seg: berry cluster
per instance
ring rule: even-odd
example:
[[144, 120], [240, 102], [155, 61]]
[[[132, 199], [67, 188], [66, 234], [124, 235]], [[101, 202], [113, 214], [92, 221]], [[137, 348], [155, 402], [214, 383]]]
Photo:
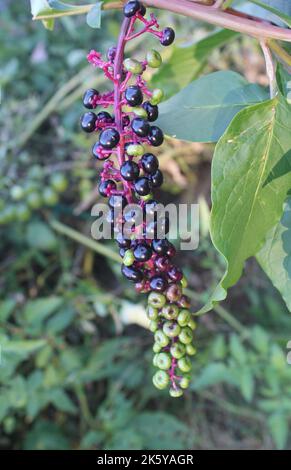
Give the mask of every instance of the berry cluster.
[[[92, 150], [95, 159], [104, 161], [99, 190], [101, 195], [108, 198], [109, 210], [108, 218], [117, 241], [123, 262], [121, 270], [124, 276], [135, 284], [137, 291], [149, 294], [147, 313], [150, 323], [150, 329], [155, 334], [154, 353], [154, 364], [158, 369], [153, 378], [154, 385], [161, 390], [170, 386], [170, 395], [174, 397], [181, 396], [189, 383], [188, 374], [191, 368], [190, 356], [196, 352], [192, 342], [195, 323], [191, 316], [189, 300], [183, 293], [186, 281], [181, 270], [172, 262], [176, 251], [173, 245], [164, 237], [159, 236], [159, 230], [166, 235], [169, 230], [169, 221], [166, 216], [154, 217], [150, 223], [144, 222], [136, 223], [136, 215], [132, 207], [133, 202], [138, 206], [145, 217], [154, 215], [158, 204], [153, 195], [153, 190], [163, 184], [163, 175], [159, 168], [159, 162], [154, 153], [147, 151], [147, 147], [159, 147], [163, 142], [164, 136], [162, 130], [154, 124], [158, 117], [158, 105], [164, 96], [161, 89], [149, 90], [143, 76], [146, 67], [157, 68], [163, 63], [160, 54], [155, 50], [148, 51], [143, 61], [124, 57], [125, 46], [127, 42], [147, 32], [157, 37], [163, 46], [169, 46], [174, 40], [175, 34], [172, 28], [166, 27], [161, 32], [156, 17], [152, 14], [146, 19], [146, 9], [138, 0], [126, 2], [123, 10], [124, 18], [117, 47], [110, 47], [105, 60], [94, 50], [88, 54], [88, 61], [95, 66], [101, 68], [108, 79], [112, 81], [114, 90], [102, 94], [94, 89], [87, 90], [83, 99], [84, 106], [89, 110], [81, 117], [81, 127], [86, 132], [96, 132], [100, 135]], [[126, 222], [134, 223], [129, 231], [123, 230]], [[113, 107], [113, 115], [103, 109]], [[104, 108], [97, 113], [93, 112], [97, 107]], [[142, 28], [137, 29], [138, 23]]]
[[[27, 222], [31, 217], [34, 211], [38, 210], [43, 206], [53, 207], [59, 202], [59, 194], [65, 191], [68, 185], [67, 179], [63, 173], [58, 172], [47, 178], [40, 166], [34, 165], [29, 170], [26, 175], [26, 180], [22, 185], [19, 181], [19, 176], [11, 179], [9, 178], [4, 182], [4, 186], [10, 186], [9, 197], [0, 201], [0, 225], [5, 225], [16, 221], [21, 222]], [[17, 183], [11, 185], [11, 182], [17, 178]]]

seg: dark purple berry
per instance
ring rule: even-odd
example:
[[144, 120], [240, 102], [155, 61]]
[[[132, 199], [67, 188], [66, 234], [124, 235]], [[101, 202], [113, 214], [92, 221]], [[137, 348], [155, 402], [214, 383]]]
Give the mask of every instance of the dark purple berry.
[[119, 250], [119, 254], [121, 258], [123, 258], [125, 254], [126, 250], [126, 248], [121, 247]]
[[138, 269], [134, 267], [130, 266], [130, 267], [123, 265], [122, 266], [121, 270], [123, 275], [129, 280], [136, 283], [141, 282], [143, 279], [143, 272]]
[[163, 183], [163, 176], [162, 172], [158, 169], [155, 173], [150, 176], [150, 179], [153, 187], [160, 187]]
[[139, 216], [138, 215], [138, 210], [133, 209], [129, 209], [131, 208], [129, 207], [125, 209], [123, 215], [125, 222], [129, 222], [131, 224], [135, 224], [138, 220]]
[[114, 118], [106, 111], [102, 111], [97, 114], [98, 125], [101, 124], [110, 124], [114, 122]]
[[158, 292], [163, 292], [167, 287], [167, 283], [166, 279], [162, 276], [158, 275], [154, 276], [150, 279], [150, 286], [151, 290]]
[[88, 89], [85, 93], [83, 97], [83, 105], [88, 109], [95, 109], [97, 105], [96, 102], [97, 98], [98, 100], [99, 93], [97, 90], [93, 89]]
[[181, 269], [175, 266], [173, 266], [169, 269], [168, 274], [169, 278], [170, 277], [172, 281], [176, 282], [180, 282], [181, 281], [183, 277], [183, 273], [182, 273]]
[[155, 146], [155, 147], [159, 146], [163, 143], [164, 137], [162, 130], [157, 126], [151, 126], [150, 130], [148, 134], [148, 139], [151, 145]]
[[111, 208], [114, 208], [120, 210], [124, 208], [127, 204], [127, 201], [125, 197], [120, 195], [113, 195], [111, 196], [110, 197], [108, 203]]
[[140, 10], [141, 6], [140, 2], [136, 0], [131, 0], [124, 5], [123, 10], [124, 16], [128, 17], [129, 18], [135, 15]]
[[131, 247], [131, 240], [129, 238], [123, 237], [125, 236], [121, 234], [123, 233], [118, 233], [116, 237], [116, 240], [120, 248], [125, 248], [127, 249]]
[[152, 247], [155, 252], [160, 255], [167, 255], [167, 252], [171, 244], [170, 243], [167, 239], [156, 239], [152, 241]]
[[111, 152], [104, 152], [104, 148], [101, 146], [99, 142], [97, 142], [93, 145], [92, 149], [92, 153], [95, 158], [99, 160], [104, 160], [108, 159], [111, 155]]
[[127, 127], [130, 123], [130, 119], [129, 116], [125, 115], [122, 118], [122, 122], [123, 128]]
[[139, 11], [139, 13], [141, 16], [145, 16], [146, 12], [146, 8], [142, 3]]
[[169, 258], [170, 256], [170, 258], [175, 256], [176, 252], [176, 250], [174, 246], [170, 243], [169, 242], [169, 246], [166, 253]]
[[116, 55], [116, 50], [118, 49], [114, 46], [112, 46], [108, 49], [107, 54], [107, 59], [111, 62], [113, 63]]
[[160, 42], [163, 46], [168, 46], [172, 44], [175, 38], [175, 33], [173, 29], [169, 27], [166, 27], [162, 32], [162, 36]]
[[97, 118], [95, 113], [91, 112], [85, 112], [81, 118], [81, 124], [82, 130], [88, 133], [89, 133], [93, 132], [96, 128], [96, 122]]
[[112, 180], [108, 179], [108, 180], [101, 181], [98, 188], [100, 195], [104, 197], [108, 197], [110, 195], [110, 191], [116, 189], [116, 183]]
[[159, 256], [155, 259], [154, 263], [157, 270], [158, 269], [160, 271], [167, 271], [170, 266], [170, 261], [168, 257], [166, 256]]
[[158, 209], [157, 207], [159, 203], [156, 201], [152, 199], [151, 200], [146, 202], [144, 206], [144, 211], [146, 215], [152, 218], [153, 216], [157, 216], [158, 214]]
[[134, 161], [130, 161], [128, 160], [121, 165], [120, 171], [122, 178], [126, 180], [127, 181], [134, 181], [139, 175], [139, 171], [140, 173], [139, 167]]
[[158, 170], [159, 164], [157, 157], [153, 154], [151, 153], [147, 153], [143, 155], [141, 159], [141, 164], [143, 171], [149, 174], [153, 174]]
[[133, 253], [136, 260], [140, 262], [144, 262], [149, 260], [151, 258], [152, 254], [152, 250], [150, 246], [145, 243], [139, 243], [134, 249]]
[[143, 107], [147, 113], [149, 123], [154, 121], [157, 120], [157, 119], [159, 115], [158, 107], [157, 105], [153, 105], [148, 101], [147, 101], [143, 103]]
[[151, 184], [149, 179], [145, 177], [140, 177], [135, 181], [134, 186], [134, 188], [136, 193], [141, 196], [147, 196], [151, 191]]
[[150, 130], [151, 129], [149, 124], [148, 121], [142, 118], [134, 118], [131, 123], [132, 131], [133, 129], [134, 133], [140, 137], [145, 137], [149, 134]]
[[141, 105], [143, 101], [143, 95], [141, 90], [139, 86], [131, 85], [133, 86], [129, 86], [125, 91], [125, 94], [124, 94], [127, 104], [132, 107]]
[[120, 139], [120, 135], [119, 133], [116, 129], [112, 128], [108, 128], [103, 130], [100, 134], [99, 139], [100, 145], [104, 148], [109, 150], [113, 148], [118, 144]]

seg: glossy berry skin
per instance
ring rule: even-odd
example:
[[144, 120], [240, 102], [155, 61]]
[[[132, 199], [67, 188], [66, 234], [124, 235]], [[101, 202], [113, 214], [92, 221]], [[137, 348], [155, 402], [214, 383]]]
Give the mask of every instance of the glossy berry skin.
[[110, 190], [112, 190], [116, 189], [116, 183], [112, 180], [108, 179], [108, 180], [101, 181], [98, 188], [100, 195], [104, 197], [108, 197], [109, 193], [110, 195]]
[[167, 283], [166, 279], [162, 276], [158, 275], [154, 276], [150, 279], [150, 289], [156, 292], [163, 292], [167, 287]]
[[155, 260], [154, 262], [156, 269], [162, 272], [167, 270], [170, 266], [170, 261], [168, 257], [164, 256], [158, 256]]
[[134, 118], [132, 121], [131, 126], [134, 133], [140, 137], [145, 137], [149, 134], [150, 130], [150, 126], [147, 120], [140, 118]]
[[133, 0], [128, 2], [124, 5], [123, 12], [125, 17], [129, 18], [135, 15], [140, 10], [141, 6], [140, 2], [136, 0]]
[[118, 131], [116, 129], [112, 128], [107, 128], [109, 129], [104, 129], [100, 134], [99, 138], [99, 142], [102, 147], [109, 150], [112, 149], [119, 143], [120, 139], [120, 135]]
[[175, 33], [173, 29], [169, 27], [166, 27], [162, 32], [162, 36], [160, 42], [163, 46], [168, 46], [172, 44], [175, 38]]
[[149, 123], [154, 121], [157, 120], [157, 119], [159, 115], [158, 107], [157, 105], [153, 105], [148, 101], [147, 101], [143, 103], [143, 107], [147, 113]]
[[95, 130], [96, 126], [96, 122], [97, 118], [95, 113], [91, 112], [85, 112], [81, 118], [81, 127], [84, 132], [89, 133], [93, 132]]
[[95, 89], [88, 89], [85, 93], [83, 97], [83, 105], [88, 109], [95, 109], [96, 107], [96, 101], [99, 95], [99, 92]]
[[140, 177], [135, 181], [134, 185], [134, 189], [137, 194], [141, 196], [147, 196], [151, 191], [151, 184], [149, 179], [145, 177]]
[[102, 111], [97, 114], [98, 125], [99, 124], [110, 124], [114, 122], [114, 120], [112, 116], [106, 111]]
[[123, 196], [117, 195], [114, 195], [110, 196], [108, 203], [111, 208], [119, 209], [123, 209], [127, 204], [127, 199]]
[[155, 252], [160, 255], [167, 255], [167, 253], [170, 243], [167, 239], [158, 239], [152, 241], [152, 247]]
[[143, 95], [141, 90], [139, 86], [135, 86], [134, 85], [130, 86], [126, 89], [124, 94], [127, 104], [132, 107], [141, 105], [143, 101]]
[[155, 173], [158, 170], [159, 164], [157, 157], [153, 154], [151, 153], [147, 153], [143, 155], [141, 159], [141, 164], [143, 171], [151, 175]]
[[177, 266], [172, 266], [172, 267], [168, 272], [169, 277], [175, 282], [178, 282], [182, 280], [183, 274], [180, 268], [176, 267]]
[[163, 183], [163, 176], [162, 172], [158, 169], [155, 173], [150, 176], [150, 179], [153, 187], [160, 187]]
[[142, 3], [139, 11], [139, 13], [141, 16], [145, 16], [146, 12], [146, 8]]
[[138, 269], [132, 266], [125, 266], [123, 265], [121, 269], [123, 275], [129, 280], [136, 283], [141, 282], [143, 278], [143, 272]]
[[121, 166], [120, 171], [122, 178], [126, 180], [127, 181], [134, 181], [139, 175], [140, 169], [139, 171], [139, 166], [133, 161], [125, 161]]
[[131, 240], [125, 237], [120, 233], [118, 233], [116, 237], [116, 240], [120, 248], [125, 248], [127, 249], [131, 247]]
[[164, 136], [162, 130], [157, 126], [152, 126], [148, 134], [148, 139], [151, 145], [155, 146], [156, 147], [162, 145], [164, 138]]
[[101, 151], [105, 149], [99, 144], [101, 143], [97, 142], [93, 145], [92, 149], [92, 153], [95, 158], [102, 161], [108, 159], [111, 155], [111, 153], [109, 152], [104, 153]]
[[149, 260], [151, 258], [152, 254], [152, 250], [149, 245], [148, 245], [145, 243], [140, 243], [134, 248], [133, 252], [135, 259], [140, 262], [144, 262]]

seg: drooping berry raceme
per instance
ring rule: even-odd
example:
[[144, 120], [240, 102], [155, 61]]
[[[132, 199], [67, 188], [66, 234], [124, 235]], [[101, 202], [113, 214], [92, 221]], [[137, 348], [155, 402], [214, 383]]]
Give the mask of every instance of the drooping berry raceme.
[[[125, 49], [127, 42], [145, 33], [149, 33], [157, 37], [162, 46], [168, 46], [174, 41], [175, 33], [171, 27], [160, 30], [156, 17], [152, 14], [147, 19], [146, 9], [139, 1], [133, 0], [126, 3], [123, 9], [124, 17], [117, 46], [109, 49], [104, 60], [98, 52], [92, 50], [88, 55], [88, 60], [93, 66], [101, 68], [105, 75], [113, 83], [113, 91], [101, 94], [95, 89], [87, 90], [82, 101], [88, 111], [81, 117], [81, 127], [86, 132], [97, 132], [98, 138], [92, 149], [93, 156], [98, 160], [104, 161], [99, 190], [101, 196], [108, 198], [109, 212], [107, 218], [117, 242], [122, 260], [122, 273], [128, 280], [134, 282], [137, 292], [148, 293], [148, 302], [147, 313], [155, 340], [153, 348], [154, 354], [153, 363], [158, 369], [153, 378], [154, 385], [160, 390], [169, 387], [171, 396], [180, 397], [189, 384], [190, 358], [196, 351], [193, 342], [193, 331], [196, 325], [189, 310], [190, 304], [189, 299], [182, 293], [187, 284], [183, 274], [173, 261], [176, 251], [173, 245], [159, 231], [167, 235], [169, 228], [169, 219], [164, 215], [157, 215], [158, 202], [154, 199], [153, 190], [163, 184], [163, 175], [159, 168], [159, 161], [151, 149], [160, 146], [164, 139], [162, 130], [154, 123], [158, 117], [158, 105], [164, 96], [161, 89], [150, 90], [142, 75], [148, 67], [156, 68], [161, 65], [162, 59], [158, 51], [150, 50], [143, 61], [125, 57]], [[140, 221], [132, 204], [136, 205], [144, 217]]]

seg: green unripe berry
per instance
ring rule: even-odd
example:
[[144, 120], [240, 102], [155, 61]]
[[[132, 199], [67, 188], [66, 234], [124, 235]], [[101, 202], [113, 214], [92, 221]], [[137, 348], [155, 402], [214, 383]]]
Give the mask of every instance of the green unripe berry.
[[135, 260], [134, 255], [132, 250], [126, 250], [126, 251], [123, 258], [123, 264], [126, 266], [131, 266], [134, 262]]
[[196, 329], [197, 325], [193, 318], [190, 317], [190, 319], [188, 323], [188, 325], [191, 329], [192, 331]]
[[130, 156], [137, 156], [135, 157], [141, 156], [143, 155], [145, 150], [143, 145], [139, 144], [131, 144], [127, 146], [126, 153]]
[[155, 332], [155, 334], [154, 338], [156, 343], [163, 347], [167, 346], [169, 342], [169, 339], [162, 330], [159, 330]]
[[178, 316], [178, 321], [179, 325], [183, 327], [188, 325], [188, 321], [189, 322], [191, 318], [191, 314], [189, 310], [184, 309], [182, 310], [181, 310]]
[[176, 398], [181, 397], [183, 395], [183, 391], [179, 388], [177, 388], [171, 387], [169, 391], [170, 396]]
[[143, 196], [139, 196], [140, 199], [146, 202], [152, 199], [153, 199], [153, 195], [154, 194], [150, 193], [147, 195]]
[[164, 96], [164, 94], [162, 90], [160, 89], [154, 89], [152, 93], [152, 98], [151, 96], [150, 103], [153, 105], [158, 105], [162, 100]]
[[197, 352], [197, 350], [194, 345], [190, 343], [186, 345], [186, 353], [191, 356], [194, 356]]
[[67, 189], [68, 185], [68, 181], [66, 177], [61, 173], [57, 173], [52, 176], [50, 181], [51, 183], [52, 188], [58, 192], [59, 193], [63, 192]]
[[159, 68], [162, 63], [162, 58], [158, 51], [157, 51], [153, 49], [147, 52], [146, 58], [148, 65], [153, 68]]
[[161, 348], [160, 344], [156, 343], [154, 343], [153, 348], [153, 352], [155, 353], [159, 353], [161, 351], [162, 347]]
[[166, 299], [164, 295], [156, 292], [151, 292], [148, 297], [148, 304], [153, 307], [158, 309], [162, 308], [165, 304], [166, 303]]
[[143, 68], [142, 64], [138, 61], [134, 59], [126, 58], [123, 63], [125, 70], [132, 73], [137, 75], [142, 73], [143, 72]]
[[25, 192], [24, 194], [24, 190], [21, 186], [17, 185], [15, 185], [11, 187], [10, 191], [10, 195], [13, 201], [18, 201], [22, 199], [23, 199]]
[[152, 362], [155, 367], [159, 367], [157, 365], [157, 360], [158, 354], [156, 354], [158, 353], [154, 354]]
[[171, 338], [178, 336], [180, 334], [181, 330], [180, 326], [175, 322], [171, 321], [167, 321], [163, 326], [163, 331], [165, 334], [166, 335]]
[[56, 192], [52, 189], [50, 187], [46, 187], [43, 192], [43, 200], [45, 204], [49, 206], [53, 206], [57, 204], [58, 200], [58, 196]]
[[179, 380], [179, 384], [182, 389], [187, 389], [189, 387], [190, 383], [190, 379], [188, 377], [184, 376]]
[[148, 306], [146, 311], [147, 315], [147, 317], [151, 320], [156, 320], [158, 317], [159, 312], [158, 309], [151, 307], [153, 306]]
[[40, 208], [42, 204], [42, 200], [39, 193], [35, 192], [31, 192], [27, 197], [26, 199], [28, 206], [32, 209], [38, 209]]
[[24, 187], [24, 191], [26, 196], [30, 194], [30, 193], [34, 193], [39, 191], [39, 185], [34, 181], [29, 180], [25, 182]]
[[184, 344], [190, 344], [192, 341], [193, 337], [192, 330], [187, 326], [183, 328], [182, 329], [179, 335], [179, 340]]
[[137, 115], [139, 117], [147, 119], [148, 116], [146, 110], [142, 107], [133, 107], [135, 108], [131, 108], [131, 111], [135, 113], [135, 115]]
[[183, 372], [189, 372], [191, 370], [192, 366], [191, 359], [190, 361], [189, 357], [186, 356], [178, 360], [178, 364], [177, 362], [179, 369]]
[[29, 173], [29, 177], [34, 179], [38, 179], [42, 178], [44, 174], [43, 169], [40, 165], [34, 165], [30, 168]]
[[153, 377], [153, 382], [154, 386], [160, 390], [164, 389], [168, 386], [169, 382], [169, 378], [168, 374], [164, 371], [162, 370], [160, 370], [156, 372]]
[[188, 284], [188, 282], [186, 278], [185, 277], [184, 275], [181, 281], [181, 284], [182, 288], [187, 288]]
[[164, 370], [168, 370], [171, 366], [171, 359], [170, 355], [164, 352], [160, 352], [162, 353], [158, 353], [157, 356], [155, 360], [155, 364], [159, 369]]
[[16, 214], [17, 220], [21, 222], [25, 222], [29, 220], [31, 216], [31, 213], [28, 207], [24, 204], [19, 204], [16, 208]]
[[185, 354], [186, 353], [186, 349], [185, 345], [179, 342], [178, 342], [176, 343], [175, 343], [171, 346], [170, 351], [171, 355], [175, 358], [178, 359], [182, 358]]
[[173, 304], [167, 304], [163, 307], [162, 311], [162, 315], [168, 320], [172, 320], [177, 318], [179, 313], [179, 310], [177, 306]]
[[154, 333], [158, 330], [158, 327], [159, 325], [157, 320], [151, 320], [149, 326], [150, 331]]

